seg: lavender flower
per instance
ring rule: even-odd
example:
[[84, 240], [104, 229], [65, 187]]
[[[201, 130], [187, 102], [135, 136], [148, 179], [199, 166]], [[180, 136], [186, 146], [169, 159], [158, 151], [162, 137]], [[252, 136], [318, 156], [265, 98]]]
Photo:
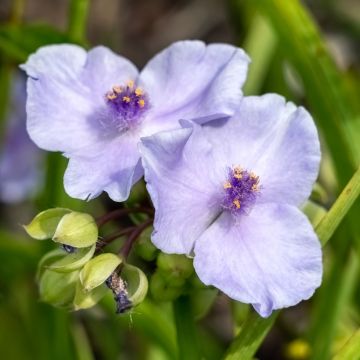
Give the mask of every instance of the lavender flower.
[[25, 109], [26, 95], [25, 76], [16, 75], [12, 83], [12, 89], [10, 99], [10, 105], [8, 113], [6, 117], [6, 129], [4, 137], [1, 138], [2, 144], [0, 150], [0, 201], [11, 203], [22, 201], [34, 195], [41, 184], [42, 178], [42, 173], [40, 169], [42, 158], [40, 151], [31, 141], [26, 131], [26, 114]]
[[321, 282], [322, 268], [320, 244], [308, 220], [297, 207], [307, 199], [318, 172], [320, 153], [318, 135], [311, 116], [302, 108], [286, 102], [279, 96], [270, 94], [260, 97], [244, 97], [234, 118], [214, 120], [202, 126], [185, 120], [181, 129], [159, 133], [143, 139], [141, 149], [148, 190], [151, 195], [156, 211], [152, 241], [164, 252], [194, 255], [194, 267], [200, 279], [207, 285], [214, 285], [232, 298], [252, 305], [261, 316], [268, 317], [273, 310], [293, 305], [304, 299], [308, 299]]
[[76, 45], [59, 45], [43, 47], [30, 57], [26, 64], [22, 66], [29, 76], [27, 112], [28, 116], [28, 132], [35, 143], [43, 149], [63, 152], [70, 160], [64, 178], [65, 189], [70, 196], [82, 199], [92, 199], [105, 190], [114, 201], [121, 201], [127, 198], [132, 185], [142, 177], [143, 171], [137, 146], [140, 138], [160, 131], [179, 127], [177, 120], [198, 118], [201, 123], [219, 117], [232, 116], [242, 95], [241, 87], [245, 80], [249, 59], [243, 51], [232, 46], [223, 44], [206, 45], [199, 41], [184, 41], [175, 43], [155, 56], [140, 73], [131, 62], [103, 47], [97, 47], [87, 52]]

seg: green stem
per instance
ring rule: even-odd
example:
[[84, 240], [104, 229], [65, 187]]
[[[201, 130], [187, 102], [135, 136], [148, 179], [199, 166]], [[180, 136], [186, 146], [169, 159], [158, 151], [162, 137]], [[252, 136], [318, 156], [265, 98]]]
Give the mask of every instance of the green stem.
[[359, 167], [339, 196], [331, 208], [328, 212], [322, 219], [316, 228], [316, 232], [320, 240], [322, 245], [324, 246], [333, 234], [360, 194], [360, 167]]
[[190, 300], [189, 296], [182, 296], [174, 301], [173, 305], [175, 320], [177, 334], [178, 352], [178, 359], [197, 360], [201, 358], [198, 343], [197, 341], [196, 328], [194, 321], [194, 317], [192, 311]]
[[69, 17], [68, 32], [73, 41], [80, 43], [84, 43], [86, 39], [86, 28], [87, 20], [89, 5], [89, 0], [71, 0], [70, 5]]
[[272, 327], [280, 311], [276, 311], [269, 317], [265, 319], [260, 317], [258, 314], [254, 312], [249, 315], [245, 321], [239, 333], [233, 341], [225, 357], [226, 360], [248, 359], [252, 359], [256, 351], [260, 345], [262, 341]]

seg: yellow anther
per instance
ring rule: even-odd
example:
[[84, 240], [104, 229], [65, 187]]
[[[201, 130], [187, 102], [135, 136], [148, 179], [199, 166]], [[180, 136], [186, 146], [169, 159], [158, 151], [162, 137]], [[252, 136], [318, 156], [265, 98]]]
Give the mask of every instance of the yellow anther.
[[123, 90], [121, 86], [115, 86], [114, 85], [113, 90], [116, 94], [120, 94]]
[[145, 105], [145, 100], [144, 99], [140, 99], [138, 102], [139, 105], [142, 109]]
[[251, 179], [255, 179], [258, 180], [258, 176], [253, 172], [250, 172], [250, 177]]
[[108, 93], [106, 96], [108, 100], [113, 100], [117, 98], [117, 95], [114, 93]]
[[129, 80], [127, 83], [127, 85], [131, 90], [134, 86], [134, 81], [133, 80]]
[[234, 176], [235, 178], [240, 179], [244, 176], [242, 176], [243, 171], [241, 167], [237, 166], [233, 169]]
[[251, 190], [254, 191], [258, 191], [259, 190], [257, 182], [256, 184], [253, 184]]
[[225, 182], [223, 187], [225, 188], [223, 189], [228, 189], [232, 187], [231, 183], [229, 182]]
[[125, 102], [128, 103], [129, 103], [131, 99], [129, 98], [131, 97], [125, 96], [121, 99]]
[[143, 95], [143, 90], [142, 89], [138, 87], [138, 88], [135, 89], [135, 95], [139, 97], [139, 96]]
[[239, 200], [237, 199], [236, 198], [233, 202], [233, 203], [237, 209], [240, 209], [241, 205]]

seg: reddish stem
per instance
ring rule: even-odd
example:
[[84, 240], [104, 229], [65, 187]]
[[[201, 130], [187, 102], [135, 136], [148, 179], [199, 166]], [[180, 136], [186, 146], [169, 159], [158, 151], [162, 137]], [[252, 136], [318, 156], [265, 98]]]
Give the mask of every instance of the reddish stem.
[[114, 240], [124, 235], [126, 235], [130, 233], [136, 229], [135, 225], [131, 227], [129, 227], [116, 232], [108, 236], [101, 240], [101, 241], [97, 246], [97, 251], [101, 250], [101, 249], [109, 244]]
[[143, 207], [138, 207], [134, 208], [123, 208], [115, 210], [104, 215], [96, 219], [96, 222], [99, 227], [103, 225], [112, 220], [120, 218], [128, 214], [133, 213], [144, 213], [150, 215], [148, 216], [153, 216], [154, 213], [152, 209], [147, 208]]
[[120, 256], [121, 255], [126, 259], [128, 256], [135, 242], [144, 230], [147, 227], [152, 224], [153, 220], [154, 219], [149, 219], [144, 222], [138, 226], [131, 232], [123, 246], [120, 252]]

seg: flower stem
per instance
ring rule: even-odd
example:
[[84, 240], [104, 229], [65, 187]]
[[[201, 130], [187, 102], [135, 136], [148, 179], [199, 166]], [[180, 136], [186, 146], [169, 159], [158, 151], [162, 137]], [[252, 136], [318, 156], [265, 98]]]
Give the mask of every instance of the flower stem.
[[177, 333], [178, 355], [178, 359], [197, 360], [201, 358], [196, 334], [196, 327], [194, 321], [194, 317], [192, 311], [190, 299], [188, 296], [181, 296], [173, 302], [173, 306], [176, 328]]
[[125, 228], [118, 231], [107, 236], [100, 241], [99, 242], [97, 245], [96, 251], [98, 252], [104, 247], [111, 243], [114, 240], [120, 237], [128, 234], [135, 230], [137, 228], [134, 226], [126, 228]]
[[87, 19], [89, 4], [89, 0], [71, 0], [70, 4], [69, 17], [68, 31], [70, 36], [74, 42], [80, 43], [84, 43], [86, 38], [86, 27]]
[[360, 167], [359, 167], [343, 190], [331, 208], [328, 212], [322, 219], [316, 228], [316, 232], [319, 238], [322, 245], [324, 246], [331, 237], [343, 219], [350, 209], [353, 204], [360, 194]]
[[153, 220], [149, 219], [144, 222], [136, 227], [135, 228], [130, 234], [121, 250], [120, 254], [126, 259], [128, 256], [135, 242], [145, 228], [152, 224]]
[[121, 218], [122, 217], [131, 213], [143, 213], [147, 214], [151, 216], [153, 215], [153, 213], [152, 209], [150, 209], [142, 207], [135, 207], [133, 208], [123, 208], [115, 210], [104, 215], [96, 219], [96, 222], [98, 226], [99, 227], [103, 225], [112, 220]]

